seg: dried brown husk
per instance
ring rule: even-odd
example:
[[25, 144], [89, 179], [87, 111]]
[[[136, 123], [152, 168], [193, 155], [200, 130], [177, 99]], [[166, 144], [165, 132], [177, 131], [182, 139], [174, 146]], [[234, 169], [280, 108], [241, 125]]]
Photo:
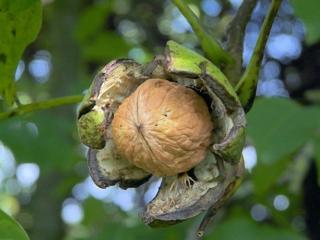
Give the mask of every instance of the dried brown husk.
[[196, 180], [191, 187], [181, 185], [177, 191], [172, 191], [171, 187], [178, 179], [174, 177], [167, 177], [163, 179], [159, 191], [155, 197], [143, 210], [140, 215], [144, 222], [151, 227], [165, 226], [175, 224], [193, 217], [209, 209], [219, 209], [234, 191], [238, 182], [243, 174], [244, 169], [243, 160], [240, 161], [238, 165], [225, 164], [225, 176], [220, 176], [220, 174], [215, 157], [210, 152], [206, 159], [197, 166], [194, 170], [194, 174]]
[[150, 176], [150, 174], [136, 167], [124, 159], [120, 157], [114, 147], [111, 130], [111, 123], [114, 114], [123, 100], [129, 96], [144, 80], [141, 74], [141, 65], [132, 60], [123, 59], [113, 61], [108, 64], [98, 73], [93, 82], [90, 91], [90, 95], [88, 99], [88, 103], [94, 103], [93, 111], [95, 110], [104, 111], [105, 116], [104, 129], [104, 143], [102, 149], [94, 149], [90, 148], [88, 152], [88, 162], [89, 172], [96, 185], [102, 188], [117, 184], [122, 188], [136, 187], [147, 181]]
[[117, 184], [124, 189], [131, 187], [138, 187], [149, 179], [151, 175], [143, 170], [136, 167], [120, 156], [117, 152], [115, 148], [112, 140], [108, 140], [105, 147], [100, 150], [93, 149], [89, 149], [88, 154], [88, 162], [89, 172], [95, 184], [101, 188], [105, 188]]

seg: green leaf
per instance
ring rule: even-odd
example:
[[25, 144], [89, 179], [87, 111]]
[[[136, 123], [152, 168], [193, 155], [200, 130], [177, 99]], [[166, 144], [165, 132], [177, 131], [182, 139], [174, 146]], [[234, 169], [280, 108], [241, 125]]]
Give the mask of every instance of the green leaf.
[[320, 1], [318, 0], [309, 0], [305, 1], [299, 0], [292, 0], [292, 4], [294, 8], [295, 13], [304, 23], [306, 27], [306, 31], [307, 33], [306, 37], [307, 43], [311, 45], [312, 44], [320, 40], [320, 28], [319, 30], [320, 14], [317, 12], [320, 8]]
[[81, 46], [81, 49], [85, 58], [90, 61], [99, 61], [104, 62], [116, 58], [127, 57], [128, 52], [130, 48], [124, 39], [118, 34], [112, 31], [106, 31], [105, 26], [108, 17], [112, 12], [112, 1], [102, 1], [91, 6], [86, 9], [82, 14], [78, 23], [76, 27], [75, 36]]
[[79, 21], [76, 27], [75, 34], [76, 38], [82, 43], [86, 42], [90, 40], [94, 40], [94, 38], [97, 34], [98, 33], [103, 32], [105, 23], [112, 10], [112, 2], [110, 1], [103, 1], [93, 5], [89, 5], [83, 12], [80, 17]]
[[104, 62], [107, 60], [111, 60], [115, 58], [123, 58], [127, 57], [130, 48], [128, 44], [124, 40], [121, 36], [113, 32], [102, 32], [96, 36], [93, 40], [82, 45], [83, 49], [83, 53], [85, 58], [92, 61], [99, 61]]
[[0, 209], [0, 239], [5, 240], [29, 240], [29, 238], [24, 230], [18, 222], [17, 222], [2, 211]]
[[217, 226], [213, 231], [213, 233], [208, 235], [207, 239], [218, 239], [239, 240], [243, 239], [248, 240], [257, 240], [255, 239], [264, 240], [302, 240], [306, 238], [288, 229], [273, 227], [270, 225], [264, 224], [266, 225], [256, 223], [248, 217], [243, 216], [239, 216], [235, 218], [230, 218]]
[[12, 105], [15, 93], [14, 75], [19, 61], [26, 46], [35, 39], [40, 29], [42, 12], [41, 9], [41, 0], [1, 0], [0, 3], [0, 73], [0, 95], [2, 95], [6, 101], [8, 105]]
[[320, 108], [312, 107], [303, 107], [288, 99], [280, 99], [274, 98], [272, 99], [261, 99], [257, 100], [252, 111], [248, 115], [248, 134], [257, 150], [258, 158], [258, 165], [253, 171], [253, 177], [256, 193], [262, 193], [272, 186], [285, 169], [287, 164], [291, 159], [290, 155], [302, 146], [314, 136], [314, 132], [320, 126]]
[[306, 142], [314, 133], [315, 129], [319, 126], [320, 112], [320, 108], [310, 107], [303, 107], [288, 99], [270, 98], [268, 99], [258, 99], [255, 104], [253, 110], [248, 115], [248, 134], [253, 140], [258, 152], [260, 161], [267, 164], [271, 164], [278, 160], [279, 158], [291, 153]]
[[284, 171], [288, 166], [288, 163], [291, 159], [292, 155], [289, 155], [278, 159], [274, 164], [270, 164], [258, 163], [254, 170], [252, 174], [252, 180], [254, 184], [256, 196], [263, 196], [277, 181]]

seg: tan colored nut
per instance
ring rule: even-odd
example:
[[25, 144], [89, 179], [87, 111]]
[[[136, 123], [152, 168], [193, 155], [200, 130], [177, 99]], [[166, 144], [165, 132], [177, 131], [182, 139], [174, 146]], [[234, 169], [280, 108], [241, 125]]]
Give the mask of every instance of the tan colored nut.
[[207, 149], [211, 142], [211, 137], [213, 126], [207, 106], [204, 100], [194, 91], [185, 87], [169, 81], [161, 79], [149, 79], [139, 86], [134, 93], [124, 100], [116, 112], [112, 124], [112, 133], [114, 142], [119, 153], [126, 159], [138, 167], [157, 176], [172, 176], [189, 170], [205, 158]]

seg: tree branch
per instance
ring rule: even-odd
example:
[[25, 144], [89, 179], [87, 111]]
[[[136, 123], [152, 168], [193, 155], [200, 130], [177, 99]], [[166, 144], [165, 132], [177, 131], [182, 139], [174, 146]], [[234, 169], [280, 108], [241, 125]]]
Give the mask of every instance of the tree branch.
[[0, 113], [0, 120], [22, 115], [31, 112], [47, 109], [56, 107], [64, 105], [74, 104], [79, 102], [83, 99], [83, 95], [75, 95], [73, 96], [69, 96], [51, 99], [39, 102], [32, 103], [19, 106], [11, 110], [4, 112]]
[[249, 63], [244, 73], [236, 87], [236, 90], [239, 96], [241, 103], [247, 113], [249, 111], [253, 103], [256, 93], [257, 84], [262, 60], [263, 59], [264, 51], [272, 26], [274, 20], [280, 7], [282, 0], [272, 0], [271, 5], [262, 25], [256, 45], [253, 53]]
[[244, 0], [232, 21], [229, 24], [227, 30], [227, 49], [229, 53], [235, 61], [227, 66], [225, 70], [226, 75], [232, 84], [232, 85], [236, 85], [239, 80], [239, 76], [241, 76], [242, 68], [242, 62], [243, 46], [246, 27], [250, 19], [255, 6], [256, 6], [257, 0]]
[[204, 30], [200, 23], [198, 18], [197, 17], [192, 11], [183, 1], [184, 0], [172, 0], [173, 4], [179, 9], [182, 14], [187, 20], [191, 26], [198, 38], [201, 46], [204, 52], [206, 57], [214, 63], [218, 65], [225, 63], [233, 62], [232, 61], [232, 59], [228, 53], [221, 47], [219, 43]]

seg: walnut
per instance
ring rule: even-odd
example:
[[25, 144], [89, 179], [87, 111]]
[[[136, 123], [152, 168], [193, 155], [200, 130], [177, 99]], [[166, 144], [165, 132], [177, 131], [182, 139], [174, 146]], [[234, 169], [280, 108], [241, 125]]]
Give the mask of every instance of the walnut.
[[174, 224], [191, 218], [205, 211], [208, 211], [197, 231], [198, 236], [202, 236], [205, 228], [216, 211], [223, 206], [240, 184], [244, 171], [243, 159], [241, 155], [245, 140], [246, 119], [245, 113], [237, 94], [220, 69], [202, 56], [172, 41], [168, 41], [164, 54], [158, 56], [151, 62], [145, 65], [141, 65], [132, 60], [121, 59], [110, 62], [98, 73], [78, 110], [78, 130], [81, 141], [89, 147], [88, 158], [89, 173], [97, 186], [104, 188], [117, 184], [120, 188], [138, 187], [154, 175], [162, 178], [161, 185], [154, 199], [145, 206], [140, 215], [144, 222], [150, 226], [164, 226]]
[[112, 124], [112, 134], [115, 145], [120, 155], [138, 167], [158, 177], [171, 176], [188, 171], [205, 158], [208, 147], [211, 143], [211, 138], [213, 126], [207, 105], [203, 99], [194, 91], [176, 83], [161, 79], [149, 79], [139, 86], [134, 93], [124, 100], [116, 112]]

